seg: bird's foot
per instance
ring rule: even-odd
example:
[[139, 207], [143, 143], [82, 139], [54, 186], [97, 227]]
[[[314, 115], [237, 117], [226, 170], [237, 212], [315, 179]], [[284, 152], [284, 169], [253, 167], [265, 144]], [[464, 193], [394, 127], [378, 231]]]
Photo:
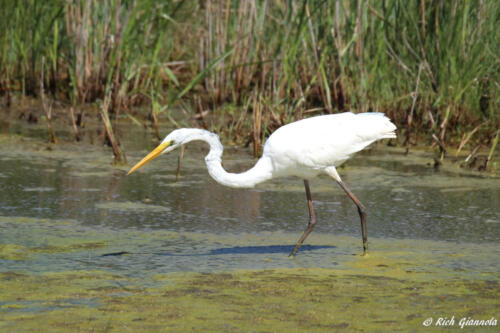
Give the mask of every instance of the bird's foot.
[[289, 258], [294, 258], [295, 256], [295, 255], [302, 244], [303, 243], [297, 243], [297, 244], [289, 255]]
[[367, 256], [368, 254], [368, 243], [369, 242], [365, 241], [363, 243], [363, 252], [362, 256]]

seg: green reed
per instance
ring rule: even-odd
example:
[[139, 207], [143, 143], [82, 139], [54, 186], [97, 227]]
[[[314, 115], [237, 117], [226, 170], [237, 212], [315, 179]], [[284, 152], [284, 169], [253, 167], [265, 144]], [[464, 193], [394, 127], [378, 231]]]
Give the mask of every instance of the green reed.
[[350, 1], [342, 0], [242, 0], [170, 1], [82, 0], [66, 1], [60, 0], [15, 2], [2, 0], [0, 48], [0, 84], [2, 89], [25, 96], [39, 94], [41, 59], [46, 58], [45, 88], [54, 98], [76, 104], [106, 101], [107, 119], [111, 119], [122, 110], [135, 121], [147, 115], [133, 109], [133, 105], [149, 103], [154, 134], [159, 137], [159, 116], [163, 113], [170, 117], [171, 108], [181, 107], [210, 129], [225, 132], [239, 140], [253, 142], [256, 148], [270, 132], [285, 123], [311, 115], [349, 110], [385, 112], [396, 122], [408, 147], [416, 142], [433, 143], [437, 137], [442, 146], [491, 145], [499, 127], [500, 55], [500, 3], [492, 0]]

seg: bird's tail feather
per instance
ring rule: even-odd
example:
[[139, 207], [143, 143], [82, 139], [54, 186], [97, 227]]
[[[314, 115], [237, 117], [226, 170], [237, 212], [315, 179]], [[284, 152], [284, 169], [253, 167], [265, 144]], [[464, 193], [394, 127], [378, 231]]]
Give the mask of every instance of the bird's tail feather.
[[360, 122], [363, 134], [361, 135], [367, 139], [376, 140], [383, 139], [396, 138], [396, 134], [395, 132], [397, 128], [385, 114], [381, 113], [373, 112], [368, 113], [362, 113], [355, 115], [360, 118], [361, 122]]
[[385, 133], [384, 132], [380, 138], [383, 139], [388, 139], [395, 138], [397, 137], [395, 131], [395, 130]]

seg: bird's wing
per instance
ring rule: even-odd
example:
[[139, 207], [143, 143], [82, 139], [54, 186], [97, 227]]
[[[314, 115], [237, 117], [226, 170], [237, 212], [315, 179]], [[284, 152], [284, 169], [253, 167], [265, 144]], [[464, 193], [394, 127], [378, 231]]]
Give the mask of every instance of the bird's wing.
[[356, 152], [361, 150], [376, 140], [383, 138], [395, 137], [394, 131], [396, 128], [384, 114], [374, 113], [365, 113], [356, 115], [349, 112], [339, 114], [320, 116], [306, 119], [289, 124], [278, 129], [268, 140], [264, 148], [264, 154], [269, 156], [281, 167], [305, 167], [317, 169], [338, 165], [347, 159]]

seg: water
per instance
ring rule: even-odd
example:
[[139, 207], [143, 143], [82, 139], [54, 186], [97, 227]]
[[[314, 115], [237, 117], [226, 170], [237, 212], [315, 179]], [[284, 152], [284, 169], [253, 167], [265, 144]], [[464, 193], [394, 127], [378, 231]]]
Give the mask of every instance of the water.
[[[192, 144], [187, 147], [180, 180], [175, 182], [177, 155], [163, 156], [132, 175], [126, 176], [127, 167], [112, 167], [107, 149], [88, 145], [62, 144], [47, 152], [45, 146], [31, 142], [18, 148], [17, 144], [6, 140], [1, 151], [0, 168], [0, 182], [3, 190], [0, 194], [0, 242], [23, 247], [3, 259], [0, 270], [49, 271], [68, 269], [106, 268], [127, 274], [160, 273], [191, 271], [216, 271], [278, 267], [335, 267], [361, 251], [359, 218], [352, 202], [332, 180], [324, 175], [310, 182], [318, 223], [316, 228], [295, 260], [288, 260], [287, 255], [307, 224], [308, 214], [302, 180], [294, 178], [277, 179], [252, 189], [230, 189], [217, 184], [208, 175], [203, 159], [207, 149], [203, 144]], [[486, 253], [497, 253], [500, 234], [500, 179], [486, 174], [467, 172], [454, 167], [437, 171], [429, 165], [430, 156], [419, 152], [405, 157], [399, 149], [379, 147], [370, 152], [359, 154], [339, 170], [342, 177], [368, 209], [368, 234], [372, 252], [392, 245], [434, 247], [452, 251], [472, 249], [483, 246]], [[254, 162], [246, 150], [227, 149], [224, 158], [224, 166], [235, 173], [249, 168]], [[136, 162], [155, 144], [144, 139], [141, 144], [129, 143], [129, 161]], [[7, 260], [16, 254], [27, 260]], [[491, 269], [493, 263], [486, 260], [484, 268]]]
[[[500, 179], [493, 175], [464, 171], [451, 164], [435, 171], [430, 154], [415, 152], [406, 157], [400, 149], [379, 146], [352, 159], [338, 173], [368, 209], [369, 254], [362, 256], [359, 218], [353, 203], [331, 179], [323, 176], [310, 182], [318, 224], [294, 259], [287, 257], [309, 220], [302, 180], [293, 178], [273, 180], [254, 189], [232, 189], [221, 186], [210, 179], [203, 162], [207, 149], [203, 144], [190, 144], [187, 148], [180, 180], [175, 182], [177, 153], [161, 157], [130, 176], [125, 175], [130, 166], [112, 167], [109, 149], [95, 145], [62, 143], [51, 147], [37, 140], [0, 137], [0, 331], [52, 332], [101, 331], [155, 331], [242, 331], [251, 326], [256, 331], [335, 331], [342, 327], [363, 332], [400, 330], [415, 331], [432, 318], [433, 324], [424, 331], [440, 330], [435, 320], [454, 316], [457, 328], [460, 318], [492, 319], [500, 305], [499, 237]], [[134, 142], [122, 142], [132, 165], [156, 145], [147, 133], [136, 129]], [[248, 151], [232, 148], [224, 154], [224, 166], [232, 172], [244, 171], [254, 163]]]

